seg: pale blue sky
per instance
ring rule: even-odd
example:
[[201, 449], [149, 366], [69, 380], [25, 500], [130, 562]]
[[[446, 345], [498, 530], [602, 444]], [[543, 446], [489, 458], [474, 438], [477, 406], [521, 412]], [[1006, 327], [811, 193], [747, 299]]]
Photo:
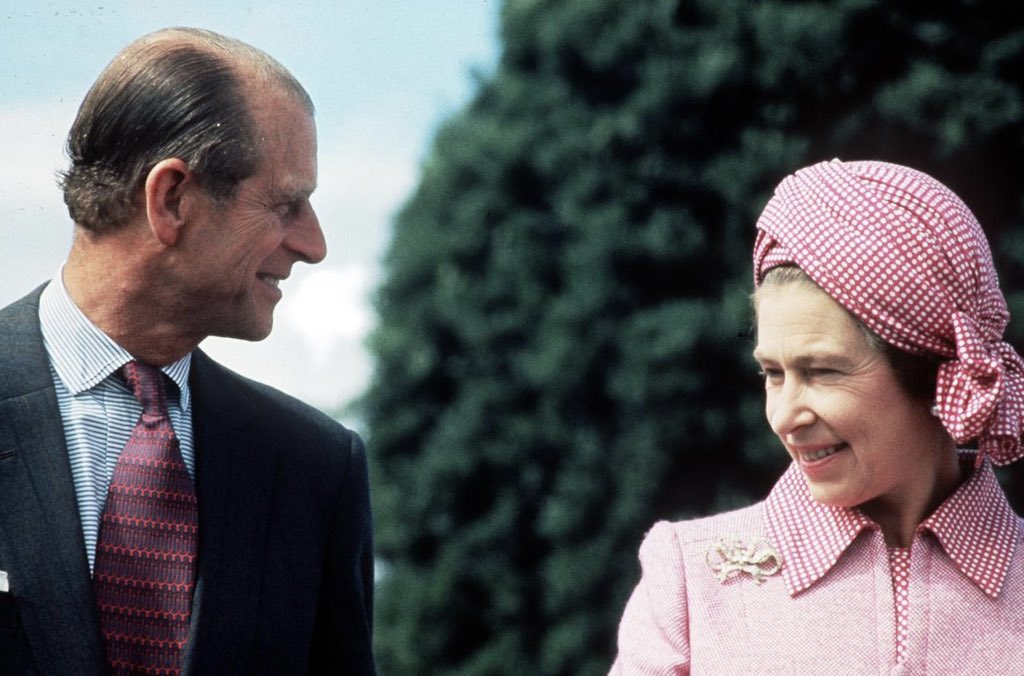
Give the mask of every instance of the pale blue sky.
[[499, 0], [297, 0], [277, 3], [179, 0], [175, 2], [0, 0], [0, 132], [5, 150], [0, 161], [0, 305], [12, 301], [54, 275], [67, 252], [71, 230], [53, 174], [64, 166], [63, 141], [80, 100], [99, 72], [122, 46], [145, 33], [170, 25], [197, 25], [247, 41], [276, 57], [304, 83], [316, 103], [320, 151], [320, 187], [314, 198], [328, 242], [328, 259], [316, 268], [298, 267], [286, 284], [271, 338], [257, 344], [211, 339], [203, 347], [233, 368], [328, 409], [344, 404], [366, 386], [371, 366], [362, 341], [374, 320], [367, 301], [379, 277], [379, 260], [388, 242], [390, 217], [416, 183], [418, 170], [437, 124], [458, 110], [473, 93], [472, 71], [492, 72], [498, 57], [497, 22]]

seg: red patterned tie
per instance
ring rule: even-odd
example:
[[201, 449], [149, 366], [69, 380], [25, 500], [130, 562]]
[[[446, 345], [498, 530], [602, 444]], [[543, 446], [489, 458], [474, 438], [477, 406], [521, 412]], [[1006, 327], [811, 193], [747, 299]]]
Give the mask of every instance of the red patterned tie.
[[116, 465], [101, 522], [94, 571], [94, 584], [108, 659], [114, 674], [180, 675], [182, 649], [187, 638], [194, 581], [197, 532], [197, 511], [194, 487], [182, 459], [178, 442], [169, 419], [162, 375], [156, 368], [134, 361], [124, 365], [121, 374], [144, 409]]

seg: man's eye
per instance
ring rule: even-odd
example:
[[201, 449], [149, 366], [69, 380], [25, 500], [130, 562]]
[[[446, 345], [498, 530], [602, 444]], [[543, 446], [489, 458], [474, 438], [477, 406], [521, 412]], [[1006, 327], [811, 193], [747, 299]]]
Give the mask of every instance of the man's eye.
[[289, 218], [295, 216], [298, 212], [300, 208], [300, 202], [295, 201], [278, 203], [274, 208], [275, 212], [282, 218]]

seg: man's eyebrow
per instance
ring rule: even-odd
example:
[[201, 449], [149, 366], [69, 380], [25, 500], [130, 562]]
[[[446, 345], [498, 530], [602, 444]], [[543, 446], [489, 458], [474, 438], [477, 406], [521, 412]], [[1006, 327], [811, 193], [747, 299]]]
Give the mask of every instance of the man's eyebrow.
[[275, 186], [271, 189], [271, 193], [276, 200], [285, 201], [308, 198], [313, 194], [317, 187], [316, 183], [310, 184], [296, 182], [292, 183], [285, 182]]
[[281, 189], [274, 192], [273, 197], [274, 201], [279, 202], [291, 202], [309, 198], [313, 194], [313, 189], [299, 188], [293, 189]]

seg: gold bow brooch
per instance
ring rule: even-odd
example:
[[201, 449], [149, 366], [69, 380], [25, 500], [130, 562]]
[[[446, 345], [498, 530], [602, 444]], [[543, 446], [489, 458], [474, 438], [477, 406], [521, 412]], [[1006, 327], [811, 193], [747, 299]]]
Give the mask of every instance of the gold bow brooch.
[[763, 583], [767, 577], [777, 574], [782, 566], [781, 557], [771, 545], [763, 538], [755, 538], [746, 542], [740, 536], [729, 536], [714, 543], [706, 550], [705, 559], [710, 569], [722, 583], [738, 575], [748, 575], [758, 584]]

